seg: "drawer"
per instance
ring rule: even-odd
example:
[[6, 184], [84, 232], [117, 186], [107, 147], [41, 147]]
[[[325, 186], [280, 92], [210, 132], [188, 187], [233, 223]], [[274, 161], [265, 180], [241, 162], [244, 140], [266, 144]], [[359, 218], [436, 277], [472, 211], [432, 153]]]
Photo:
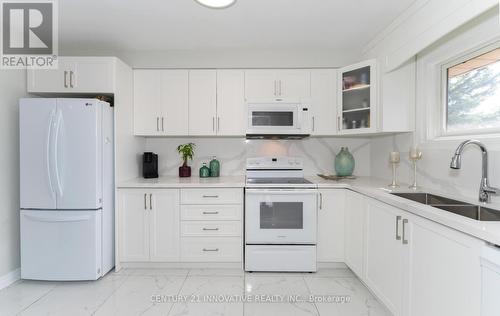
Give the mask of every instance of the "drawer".
[[243, 204], [243, 194], [242, 189], [224, 188], [199, 188], [195, 189], [181, 189], [181, 204]]
[[181, 236], [241, 236], [241, 221], [181, 221]]
[[183, 205], [181, 208], [181, 220], [241, 220], [242, 205]]
[[183, 237], [181, 240], [181, 260], [185, 262], [242, 262], [242, 255], [243, 247], [241, 237]]

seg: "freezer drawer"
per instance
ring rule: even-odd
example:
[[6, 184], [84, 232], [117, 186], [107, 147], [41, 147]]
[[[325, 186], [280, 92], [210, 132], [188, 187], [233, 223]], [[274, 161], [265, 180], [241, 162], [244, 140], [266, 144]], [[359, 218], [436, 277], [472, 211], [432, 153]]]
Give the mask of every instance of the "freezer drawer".
[[21, 279], [73, 281], [74, 280], [96, 280], [102, 275], [101, 258], [102, 211], [73, 211], [63, 210], [57, 211], [21, 210]]

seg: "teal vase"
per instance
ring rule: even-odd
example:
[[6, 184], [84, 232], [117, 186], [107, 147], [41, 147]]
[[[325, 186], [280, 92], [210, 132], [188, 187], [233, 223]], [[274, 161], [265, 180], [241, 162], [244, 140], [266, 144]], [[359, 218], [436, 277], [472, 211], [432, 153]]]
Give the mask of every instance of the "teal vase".
[[199, 177], [202, 178], [206, 178], [210, 177], [210, 169], [207, 167], [206, 163], [203, 163], [203, 166], [200, 168], [199, 173]]
[[342, 147], [340, 152], [336, 155], [335, 160], [335, 170], [337, 175], [340, 176], [351, 176], [353, 173], [355, 166], [355, 162], [354, 158], [350, 152], [349, 151], [347, 147]]
[[211, 160], [209, 165], [210, 167], [210, 177], [219, 177], [220, 175], [220, 164], [218, 160], [217, 160], [215, 156], [214, 156], [212, 160]]

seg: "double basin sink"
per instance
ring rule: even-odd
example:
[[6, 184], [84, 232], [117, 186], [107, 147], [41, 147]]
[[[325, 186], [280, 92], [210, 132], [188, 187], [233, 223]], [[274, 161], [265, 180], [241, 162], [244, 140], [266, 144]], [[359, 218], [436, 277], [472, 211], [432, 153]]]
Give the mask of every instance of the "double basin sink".
[[463, 216], [480, 221], [500, 221], [500, 211], [477, 205], [467, 203], [427, 193], [391, 193], [391, 194], [423, 204], [438, 208], [445, 211]]

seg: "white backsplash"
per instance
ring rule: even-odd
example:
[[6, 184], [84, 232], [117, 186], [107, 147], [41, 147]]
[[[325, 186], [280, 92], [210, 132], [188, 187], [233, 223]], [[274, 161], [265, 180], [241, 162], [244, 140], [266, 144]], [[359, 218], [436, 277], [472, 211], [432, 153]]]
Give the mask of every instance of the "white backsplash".
[[[454, 170], [449, 167], [451, 159], [460, 140], [455, 143], [432, 147], [423, 145], [421, 149], [423, 156], [418, 163], [418, 184], [428, 188], [446, 192], [452, 195], [460, 195], [469, 197], [477, 200], [481, 175], [481, 153], [479, 149], [473, 146], [469, 147], [464, 151], [462, 159], [462, 169]], [[391, 177], [391, 168], [389, 162], [389, 154], [392, 150], [401, 152], [401, 162], [397, 170], [400, 182], [411, 183], [413, 179], [413, 169], [408, 157], [413, 138], [412, 134], [402, 134], [372, 139], [371, 166], [371, 175], [374, 177], [388, 179], [388, 184]], [[487, 144], [489, 152], [489, 177], [492, 186], [500, 187], [500, 148], [498, 144]], [[492, 202], [500, 202], [500, 196], [492, 196]]]
[[159, 154], [159, 175], [177, 175], [181, 160], [176, 148], [180, 144], [191, 142], [196, 144], [194, 160], [188, 164], [192, 167], [192, 174], [196, 176], [203, 162], [209, 162], [213, 155], [217, 157], [221, 164], [221, 175], [243, 175], [245, 171], [246, 157], [273, 156], [287, 156], [300, 157], [304, 159], [304, 173], [310, 175], [319, 173], [334, 174], [334, 159], [341, 147], [347, 146], [355, 158], [356, 164], [354, 174], [360, 176], [370, 176], [370, 140], [358, 138], [308, 138], [301, 140], [247, 140], [243, 138], [146, 138], [146, 151], [151, 151]]

